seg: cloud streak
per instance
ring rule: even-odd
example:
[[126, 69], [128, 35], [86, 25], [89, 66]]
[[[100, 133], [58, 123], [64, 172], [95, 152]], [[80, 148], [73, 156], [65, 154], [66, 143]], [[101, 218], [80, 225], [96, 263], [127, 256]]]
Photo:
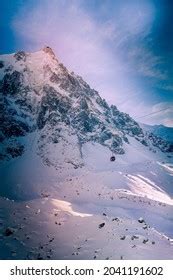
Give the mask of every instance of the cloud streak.
[[[153, 25], [155, 18], [156, 11], [152, 1], [146, 0], [137, 1], [133, 0], [129, 3], [128, 1], [121, 4], [123, 2], [108, 0], [98, 4], [92, 9], [86, 4], [90, 1], [76, 0], [54, 0], [50, 1], [44, 0], [31, 3], [20, 9], [13, 20], [12, 27], [16, 36], [16, 40], [20, 41], [20, 46], [29, 51], [33, 51], [41, 48], [45, 45], [49, 45], [54, 49], [57, 56], [69, 69], [80, 75], [93, 87], [100, 92], [101, 96], [107, 99], [109, 103], [115, 103], [120, 109], [129, 113], [133, 116], [138, 114], [144, 114], [158, 104], [160, 100], [149, 101], [148, 88], [151, 86], [151, 94], [156, 97], [156, 89], [153, 89], [153, 85], [165, 89], [170, 86], [167, 82], [169, 76], [163, 66], [164, 64], [162, 56], [156, 55], [147, 45], [150, 40]], [[148, 89], [140, 80], [142, 78], [148, 79], [147, 82]], [[154, 116], [154, 122], [161, 121], [160, 117]], [[166, 116], [170, 121], [170, 113]], [[133, 111], [135, 106], [136, 112]]]

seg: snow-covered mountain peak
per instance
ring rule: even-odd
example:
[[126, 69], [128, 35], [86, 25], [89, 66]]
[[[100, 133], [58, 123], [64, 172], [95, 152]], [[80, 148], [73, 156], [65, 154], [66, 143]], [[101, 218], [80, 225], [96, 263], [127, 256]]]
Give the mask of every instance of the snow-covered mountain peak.
[[[48, 162], [56, 166], [60, 164], [65, 161], [72, 162], [74, 166], [80, 166], [83, 162], [82, 148], [84, 144], [88, 142], [100, 144], [109, 149], [111, 153], [120, 154], [124, 154], [126, 150], [126, 146], [131, 144], [131, 137], [149, 149], [154, 151], [158, 148], [165, 152], [172, 151], [169, 144], [161, 139], [144, 133], [144, 132], [137, 122], [132, 119], [129, 115], [119, 111], [115, 105], [109, 106], [106, 101], [79, 76], [69, 72], [67, 68], [57, 60], [54, 53], [50, 47], [45, 47], [35, 53], [29, 53], [22, 51], [9, 55], [4, 55], [0, 57], [0, 86], [2, 113], [2, 127], [1, 140], [3, 144], [1, 151], [1, 159], [10, 159], [19, 155], [28, 147], [18, 142], [23, 142], [21, 137], [26, 136], [30, 133], [37, 132], [38, 138], [37, 145], [38, 153]], [[57, 163], [59, 159], [51, 159], [50, 152], [46, 152], [49, 145], [57, 150], [64, 149], [61, 163]]]
[[46, 46], [42, 48], [42, 52], [43, 51], [48, 54], [54, 59], [56, 59], [55, 53], [54, 52], [51, 47], [47, 46]]

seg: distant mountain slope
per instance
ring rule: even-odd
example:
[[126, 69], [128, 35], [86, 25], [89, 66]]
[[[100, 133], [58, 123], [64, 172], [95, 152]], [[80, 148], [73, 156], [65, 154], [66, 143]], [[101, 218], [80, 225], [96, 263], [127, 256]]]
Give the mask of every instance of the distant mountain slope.
[[144, 124], [140, 124], [143, 129], [147, 131], [149, 131], [165, 140], [166, 141], [171, 142], [169, 143], [173, 143], [173, 127], [167, 127], [163, 125], [152, 125], [154, 126]]

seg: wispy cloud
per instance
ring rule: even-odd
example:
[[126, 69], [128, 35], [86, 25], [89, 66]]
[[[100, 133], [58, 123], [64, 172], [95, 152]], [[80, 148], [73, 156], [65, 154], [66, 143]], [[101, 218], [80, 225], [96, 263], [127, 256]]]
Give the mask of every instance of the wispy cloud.
[[[107, 99], [109, 103], [113, 103], [119, 106], [120, 109], [129, 113], [132, 115], [145, 114], [145, 112], [152, 111], [153, 102], [149, 105], [150, 102], [144, 98], [146, 90], [139, 81], [139, 77], [143, 77], [148, 79], [148, 87], [163, 87], [164, 81], [164, 89], [170, 85], [167, 83], [168, 75], [163, 66], [164, 62], [163, 57], [153, 53], [146, 43], [151, 34], [156, 11], [154, 6], [151, 0], [141, 0], [140, 5], [138, 0], [129, 1], [102, 1], [92, 10], [87, 6], [90, 1], [76, 0], [43, 0], [41, 1], [34, 1], [34, 4], [29, 6], [26, 4], [19, 10], [12, 22], [12, 27], [16, 35], [16, 40], [20, 41], [24, 49], [31, 51], [39, 49], [46, 45], [50, 45], [54, 50], [57, 56], [68, 68], [82, 76], [93, 87], [100, 92], [101, 96]], [[156, 122], [161, 121], [160, 117], [156, 116], [152, 119]], [[155, 104], [159, 103], [156, 97]], [[170, 119], [169, 114], [165, 118]], [[134, 107], [136, 111], [134, 114]]]
[[128, 57], [129, 61], [133, 64], [135, 71], [141, 75], [146, 77], [151, 78], [162, 80], [167, 80], [168, 78], [167, 74], [165, 70], [163, 70], [164, 61], [162, 56], [157, 56], [149, 50], [143, 47], [133, 47], [128, 53]]
[[13, 22], [13, 27], [15, 30], [16, 34], [22, 38], [26, 49], [38, 49], [47, 44], [51, 46], [55, 51], [57, 55], [67, 67], [81, 75], [106, 98], [111, 101], [115, 101], [122, 92], [122, 81], [129, 79], [125, 76], [127, 69], [127, 65], [124, 65], [119, 53], [115, 50], [110, 49], [109, 45], [115, 41], [120, 39], [117, 26], [113, 19], [109, 19], [103, 22], [98, 22], [80, 5], [81, 1], [58, 1], [52, 0], [51, 3], [47, 1], [42, 1], [41, 5], [33, 6], [31, 10], [26, 9], [19, 12]]
[[169, 127], [173, 127], [173, 102], [161, 102], [151, 106], [146, 107], [144, 104], [138, 104], [140, 109], [141, 105], [142, 105], [143, 111], [146, 114], [142, 114], [136, 115], [134, 116], [136, 120], [142, 123], [150, 124], [152, 125], [156, 124], [155, 120], [157, 119], [157, 124], [162, 124]]
[[105, 64], [112, 65], [111, 54], [104, 49], [104, 40], [111, 36], [111, 30], [109, 25], [104, 25], [99, 28], [94, 20], [83, 10], [79, 4], [79, 1], [58, 1], [52, 0], [51, 3], [47, 1], [42, 1], [41, 5], [33, 6], [31, 10], [23, 10], [18, 14], [13, 22], [13, 26], [18, 35], [21, 36], [26, 44], [25, 48], [28, 48], [28, 40], [33, 48], [39, 48], [47, 44], [52, 46], [60, 58], [69, 66], [79, 72], [85, 68], [85, 74], [94, 73], [96, 74], [103, 73]]

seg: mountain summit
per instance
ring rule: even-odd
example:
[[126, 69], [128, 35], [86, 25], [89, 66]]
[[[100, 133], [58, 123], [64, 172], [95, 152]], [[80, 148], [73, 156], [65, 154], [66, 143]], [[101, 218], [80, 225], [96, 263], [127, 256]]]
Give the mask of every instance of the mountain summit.
[[[33, 53], [27, 53], [22, 51], [9, 55], [2, 55], [0, 59], [0, 82], [1, 104], [1, 133], [0, 138], [2, 145], [0, 153], [0, 160], [7, 160], [22, 155], [27, 148], [23, 143], [22, 137], [37, 131], [39, 135], [38, 144], [38, 153], [41, 153], [44, 160], [56, 165], [52, 160], [47, 157], [42, 149], [51, 143], [57, 148], [63, 144], [64, 154], [64, 158], [67, 151], [66, 147], [71, 148], [70, 157], [66, 155], [69, 162], [75, 166], [81, 165], [83, 161], [81, 148], [84, 143], [91, 142], [98, 143], [109, 149], [110, 153], [121, 154], [125, 154], [125, 145], [129, 145], [130, 139], [132, 137], [155, 152], [155, 147], [159, 148], [165, 153], [173, 150], [167, 142], [151, 134], [147, 135], [145, 134], [139, 124], [128, 115], [119, 111], [115, 105], [109, 106], [105, 100], [101, 98], [97, 91], [91, 88], [81, 77], [69, 72], [64, 65], [57, 60], [54, 53], [51, 48], [46, 46], [40, 51]], [[63, 151], [61, 146], [59, 153]]]

